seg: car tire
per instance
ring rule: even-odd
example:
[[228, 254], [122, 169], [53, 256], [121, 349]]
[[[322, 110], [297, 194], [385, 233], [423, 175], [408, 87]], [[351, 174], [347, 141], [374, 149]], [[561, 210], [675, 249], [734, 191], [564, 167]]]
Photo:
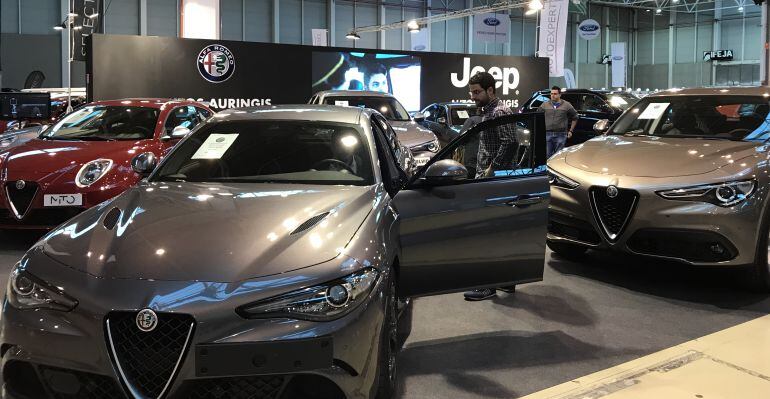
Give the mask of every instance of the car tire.
[[564, 242], [556, 242], [548, 240], [547, 245], [553, 252], [567, 259], [577, 259], [583, 256], [586, 252], [588, 248], [583, 246], [578, 245]]
[[767, 221], [767, 218], [763, 218], [762, 226], [760, 230], [760, 235], [757, 246], [754, 264], [749, 269], [746, 278], [746, 284], [750, 290], [766, 293], [770, 291], [770, 256], [768, 253], [770, 249], [768, 245], [770, 242], [770, 222]]
[[377, 384], [376, 399], [388, 399], [393, 397], [396, 391], [397, 373], [397, 362], [398, 354], [401, 344], [399, 341], [399, 326], [398, 301], [396, 293], [396, 278], [392, 274], [387, 291], [387, 297], [386, 312], [382, 329], [379, 350], [379, 360], [377, 368]]

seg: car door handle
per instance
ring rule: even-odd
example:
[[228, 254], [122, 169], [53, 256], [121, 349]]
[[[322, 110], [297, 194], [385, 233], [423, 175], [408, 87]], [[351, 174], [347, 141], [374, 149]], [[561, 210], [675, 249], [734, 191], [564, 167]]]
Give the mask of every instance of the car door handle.
[[539, 196], [522, 195], [520, 197], [507, 202], [506, 201], [506, 205], [513, 207], [525, 207], [537, 204], [543, 201], [543, 197]]

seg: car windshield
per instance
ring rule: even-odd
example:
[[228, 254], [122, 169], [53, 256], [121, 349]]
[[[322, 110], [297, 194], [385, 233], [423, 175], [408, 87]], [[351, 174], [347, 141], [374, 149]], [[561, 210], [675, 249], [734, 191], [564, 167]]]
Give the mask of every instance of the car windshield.
[[607, 94], [607, 99], [610, 105], [611, 105], [622, 110], [625, 110], [629, 108], [639, 100], [639, 97], [635, 96], [630, 93], [619, 92], [617, 93], [611, 93]]
[[369, 185], [373, 183], [372, 161], [365, 137], [357, 125], [304, 121], [234, 121], [208, 124], [192, 134], [179, 145], [153, 176], [153, 181], [234, 182], [289, 183], [344, 185]]
[[461, 127], [470, 116], [476, 115], [478, 109], [474, 106], [469, 106], [467, 107], [450, 107], [451, 121], [452, 125]]
[[387, 119], [393, 121], [410, 121], [410, 116], [406, 110], [396, 99], [387, 97], [363, 96], [329, 96], [324, 99], [324, 103], [328, 105], [350, 106], [368, 108], [378, 111]]
[[760, 96], [693, 96], [649, 97], [641, 100], [627, 112], [613, 125], [610, 134], [619, 135], [645, 135], [665, 137], [689, 137], [717, 139], [766, 141], [770, 134], [770, 108], [767, 98]]
[[42, 134], [40, 138], [58, 140], [128, 140], [149, 139], [153, 137], [159, 114], [159, 109], [142, 107], [93, 105], [83, 107], [67, 115]]

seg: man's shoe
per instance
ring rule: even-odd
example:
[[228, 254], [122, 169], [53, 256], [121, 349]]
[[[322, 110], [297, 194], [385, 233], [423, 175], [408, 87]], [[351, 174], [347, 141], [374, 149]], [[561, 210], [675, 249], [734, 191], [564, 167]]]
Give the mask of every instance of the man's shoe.
[[469, 291], [464, 294], [465, 299], [469, 301], [479, 301], [491, 298], [497, 294], [495, 289], [488, 288], [486, 289], [481, 289], [477, 290]]
[[511, 294], [516, 292], [516, 285], [512, 285], [510, 286], [502, 287], [498, 287], [498, 289], [504, 292], [509, 293]]

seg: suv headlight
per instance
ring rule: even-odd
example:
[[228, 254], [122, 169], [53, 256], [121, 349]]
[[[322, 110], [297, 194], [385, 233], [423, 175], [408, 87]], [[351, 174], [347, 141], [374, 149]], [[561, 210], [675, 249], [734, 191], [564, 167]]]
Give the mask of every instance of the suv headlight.
[[98, 159], [86, 163], [79, 171], [76, 176], [75, 182], [78, 187], [84, 188], [93, 184], [104, 176], [111, 168], [114, 162], [110, 159]]
[[569, 189], [573, 189], [577, 188], [580, 184], [573, 180], [566, 177], [556, 172], [551, 169], [548, 169], [548, 177], [550, 185], [562, 188]]
[[422, 144], [416, 146], [411, 148], [412, 151], [423, 151], [438, 152], [440, 148], [440, 144], [437, 138], [429, 142]]
[[328, 283], [307, 288], [256, 302], [239, 307], [236, 312], [244, 318], [289, 318], [316, 321], [326, 321], [338, 318], [349, 312], [363, 302], [374, 287], [379, 274], [378, 270], [371, 268], [367, 268], [360, 271]]
[[78, 302], [66, 295], [57, 288], [43, 281], [24, 270], [23, 264], [18, 264], [11, 272], [7, 289], [7, 296], [10, 304], [15, 307], [21, 309], [48, 309], [62, 311], [69, 311], [75, 308]]
[[705, 202], [724, 207], [729, 207], [737, 204], [743, 201], [753, 193], [756, 187], [756, 180], [746, 180], [717, 184], [694, 186], [672, 190], [658, 191], [657, 194], [664, 198], [672, 200]]

